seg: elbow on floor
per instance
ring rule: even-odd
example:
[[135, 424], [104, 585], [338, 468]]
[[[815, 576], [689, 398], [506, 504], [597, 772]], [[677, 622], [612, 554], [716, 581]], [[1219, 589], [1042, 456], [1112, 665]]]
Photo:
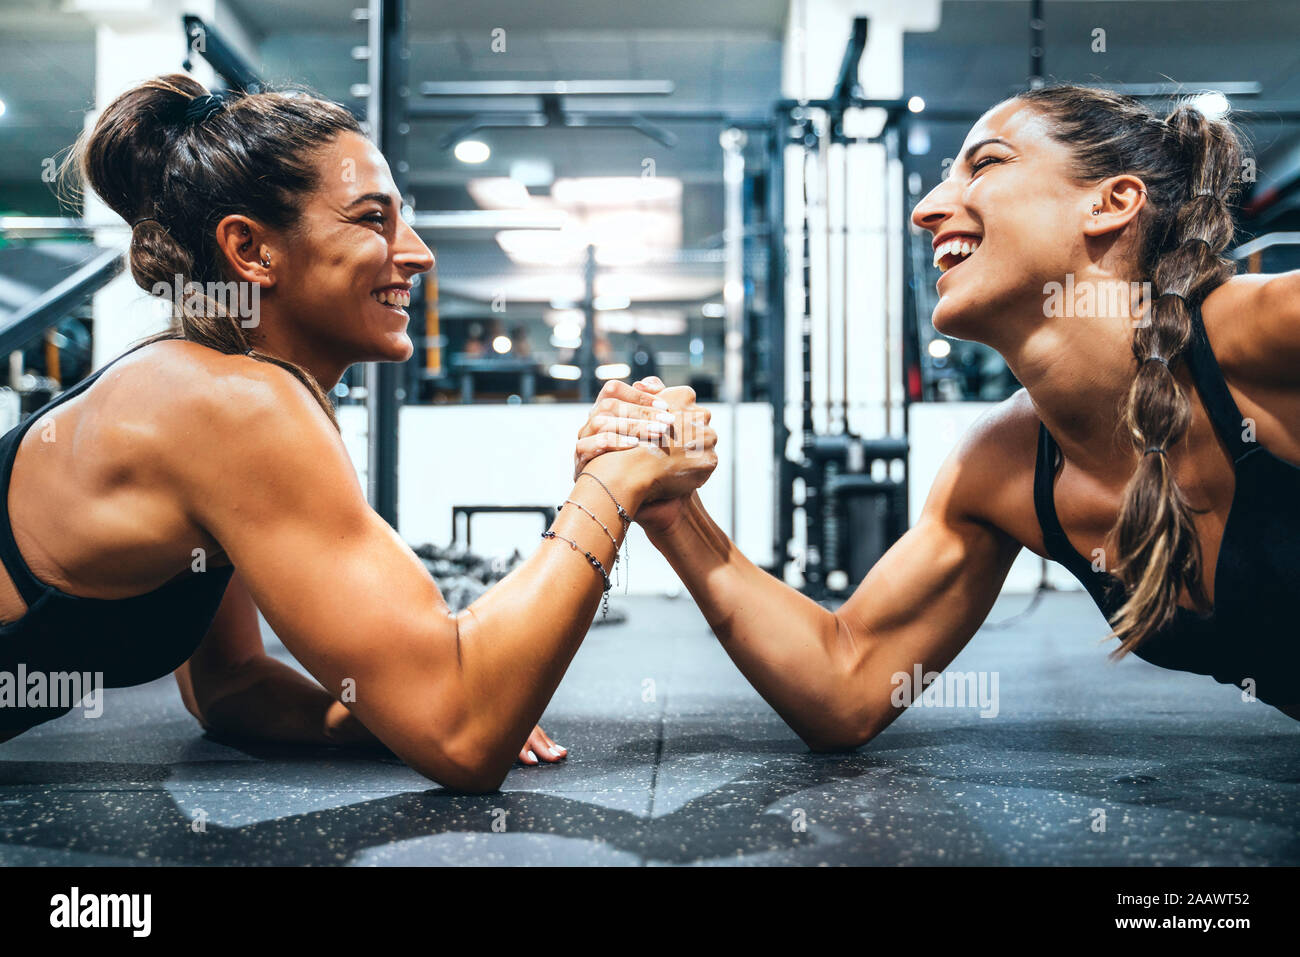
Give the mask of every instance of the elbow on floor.
[[427, 749], [420, 759], [407, 763], [435, 783], [452, 790], [470, 794], [485, 794], [498, 791], [513, 764], [513, 758], [504, 763], [493, 756], [493, 749], [480, 743], [440, 741]]
[[805, 729], [798, 734], [811, 751], [818, 753], [841, 753], [854, 751], [871, 741], [882, 730], [879, 722], [856, 715], [851, 717], [827, 723], [815, 729]]

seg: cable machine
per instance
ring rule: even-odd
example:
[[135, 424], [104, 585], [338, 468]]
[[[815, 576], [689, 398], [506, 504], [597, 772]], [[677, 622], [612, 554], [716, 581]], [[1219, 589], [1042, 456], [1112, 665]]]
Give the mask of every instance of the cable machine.
[[[905, 355], [915, 362], [917, 347], [903, 344], [916, 330], [901, 322], [901, 309], [894, 304], [903, 267], [894, 249], [894, 233], [900, 229], [901, 191], [890, 186], [899, 165], [899, 130], [908, 112], [904, 100], [864, 99], [856, 80], [867, 37], [867, 19], [856, 18], [831, 97], [818, 100], [784, 100], [776, 103], [769, 145], [770, 272], [769, 276], [770, 336], [782, 345], [780, 358], [773, 362], [774, 452], [779, 472], [773, 549], [779, 574], [788, 560], [801, 560], [804, 592], [818, 600], [846, 596], [907, 527], [907, 410], [909, 398], [901, 368]], [[852, 168], [850, 146], [871, 143], [884, 148], [885, 174], [883, 235], [885, 255], [881, 357], [884, 372], [883, 435], [861, 435], [850, 423], [850, 256]], [[801, 409], [799, 459], [789, 459], [784, 366], [786, 282], [794, 277], [800, 288]], [[802, 210], [796, 238], [801, 250], [797, 268], [790, 269], [790, 226], [784, 222], [788, 147], [799, 147], [802, 165], [793, 172], [801, 186]], [[844, 121], [849, 110], [884, 109], [886, 119], [879, 133], [868, 136], [850, 134]], [[813, 389], [815, 355], [823, 350], [826, 376], [825, 431], [817, 431]], [[827, 258], [825, 289], [817, 289], [813, 260], [816, 211], [824, 215]], [[833, 332], [838, 318], [842, 383], [838, 401], [833, 389]], [[831, 160], [834, 146], [841, 155], [842, 182], [839, 197], [832, 195]], [[797, 511], [802, 513], [804, 545], [801, 556], [794, 547]], [[838, 199], [843, 222], [835, 229], [831, 203]], [[840, 276], [834, 276], [832, 249], [839, 242]], [[841, 293], [837, 317], [831, 292], [837, 284]], [[826, 300], [824, 310], [814, 309], [814, 292]], [[902, 422], [895, 422], [894, 404], [902, 402]]]

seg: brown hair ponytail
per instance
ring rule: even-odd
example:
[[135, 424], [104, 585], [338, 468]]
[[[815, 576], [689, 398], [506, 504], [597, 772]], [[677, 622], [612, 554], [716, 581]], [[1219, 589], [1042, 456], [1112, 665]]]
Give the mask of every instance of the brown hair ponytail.
[[109, 206], [132, 226], [129, 268], [137, 285], [154, 295], [166, 294], [173, 304], [172, 327], [143, 342], [178, 338], [203, 344], [227, 354], [241, 354], [282, 367], [305, 385], [337, 429], [333, 405], [313, 375], [295, 363], [254, 351], [243, 322], [227, 303], [198, 292], [226, 280], [224, 258], [215, 244], [215, 225], [227, 215], [244, 214], [272, 228], [292, 230], [298, 223], [300, 198], [319, 184], [314, 162], [319, 150], [343, 132], [361, 132], [356, 119], [342, 106], [302, 93], [268, 92], [203, 101], [210, 109], [195, 114], [195, 101], [209, 93], [201, 84], [183, 73], [147, 80], [118, 97], [104, 110], [92, 130], [80, 138], [64, 168], [74, 167]]
[[1126, 599], [1110, 624], [1121, 643], [1112, 656], [1121, 657], [1173, 620], [1183, 588], [1201, 610], [1209, 603], [1201, 583], [1202, 558], [1191, 509], [1164, 454], [1145, 452], [1149, 448], [1169, 449], [1185, 435], [1191, 420], [1191, 400], [1170, 371], [1190, 344], [1193, 327], [1191, 309], [1234, 273], [1234, 264], [1220, 255], [1233, 240], [1232, 204], [1244, 153], [1237, 133], [1229, 122], [1210, 118], [1188, 103], [1179, 104], [1164, 120], [1135, 99], [1107, 91], [1072, 85], [1043, 88], [1019, 96], [1039, 108], [1052, 123], [1052, 136], [1071, 148], [1077, 161], [1077, 179], [1087, 183], [1128, 172], [1143, 178], [1149, 199], [1139, 217], [1138, 270], [1141, 280], [1151, 283], [1153, 297], [1149, 320], [1138, 325], [1132, 343], [1136, 371], [1119, 419], [1140, 459], [1126, 487], [1113, 533], [1118, 553], [1112, 570], [1125, 587]]

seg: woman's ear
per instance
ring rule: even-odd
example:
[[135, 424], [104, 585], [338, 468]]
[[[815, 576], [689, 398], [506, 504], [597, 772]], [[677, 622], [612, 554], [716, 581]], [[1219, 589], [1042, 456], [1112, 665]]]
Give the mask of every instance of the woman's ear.
[[226, 270], [235, 280], [255, 283], [264, 288], [270, 288], [275, 285], [273, 245], [268, 231], [254, 220], [242, 215], [230, 215], [223, 218], [216, 226], [216, 243], [225, 263]]
[[1145, 185], [1139, 177], [1129, 174], [1104, 179], [1096, 189], [1085, 194], [1091, 204], [1084, 225], [1084, 233], [1090, 237], [1099, 237], [1120, 230], [1134, 220], [1146, 204], [1147, 192]]

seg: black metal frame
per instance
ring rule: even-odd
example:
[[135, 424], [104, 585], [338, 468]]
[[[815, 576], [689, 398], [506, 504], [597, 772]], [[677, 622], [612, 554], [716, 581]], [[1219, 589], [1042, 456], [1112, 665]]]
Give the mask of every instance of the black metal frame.
[[[803, 571], [803, 591], [818, 601], [848, 592], [828, 588], [827, 572], [845, 569], [846, 510], [855, 496], [884, 496], [887, 510], [879, 538], [884, 549], [906, 530], [908, 511], [909, 397], [906, 364], [903, 371], [903, 438], [865, 439], [850, 432], [845, 419], [843, 432], [823, 436], [815, 431], [811, 390], [810, 230], [806, 208], [803, 227], [802, 392], [801, 401], [802, 461], [791, 462], [785, 454], [790, 432], [785, 424], [785, 280], [788, 267], [783, 203], [786, 147], [792, 144], [815, 150], [821, 139], [812, 122], [812, 110], [824, 111], [830, 120], [823, 134], [839, 145], [862, 141], [886, 146], [888, 167], [899, 159], [899, 132], [910, 115], [905, 101], [862, 98], [856, 78], [867, 38], [867, 18], [855, 18], [832, 96], [825, 99], [780, 101], [775, 105], [769, 142], [769, 181], [772, 227], [769, 231], [769, 333], [773, 338], [773, 390], [773, 448], [778, 474], [772, 572], [779, 575], [791, 555], [790, 546], [794, 531], [794, 481], [802, 478], [805, 490], [803, 507], [807, 542]], [[886, 111], [886, 123], [875, 137], [849, 137], [842, 124], [847, 109], [880, 108]], [[903, 462], [903, 479], [878, 481], [869, 476], [876, 460]], [[918, 352], [915, 344], [909, 349], [907, 339], [916, 332], [904, 321], [903, 359]]]
[[537, 513], [543, 518], [543, 530], [548, 529], [554, 521], [558, 511], [554, 506], [534, 505], [505, 506], [497, 505], [461, 505], [452, 507], [452, 545], [459, 543], [459, 518], [463, 515], [465, 519], [465, 545], [467, 549], [472, 545], [471, 527], [473, 516], [480, 513], [507, 514], [513, 513], [520, 514]]
[[[217, 30], [198, 16], [182, 15], [182, 23], [186, 39], [187, 54], [181, 66], [188, 72], [193, 68], [189, 53], [196, 53], [203, 57], [227, 84], [229, 89], [243, 93], [257, 93], [263, 89], [263, 81], [257, 72]], [[203, 41], [202, 49], [195, 48], [194, 42], [201, 37]]]
[[65, 279], [10, 316], [0, 331], [0, 356], [21, 348], [62, 318], [122, 272], [125, 266], [125, 254], [121, 248], [104, 251], [90, 259]]
[[[408, 183], [406, 108], [406, 0], [382, 0], [378, 6], [380, 47], [369, 51], [371, 57], [378, 57], [380, 115], [377, 145], [388, 161], [399, 196], [405, 197]], [[398, 363], [382, 362], [376, 364], [373, 380], [376, 394], [371, 398], [369, 477], [372, 505], [377, 513], [395, 528], [397, 524], [398, 499], [399, 419], [407, 381], [407, 370]], [[424, 296], [420, 293], [416, 301], [422, 305]]]

